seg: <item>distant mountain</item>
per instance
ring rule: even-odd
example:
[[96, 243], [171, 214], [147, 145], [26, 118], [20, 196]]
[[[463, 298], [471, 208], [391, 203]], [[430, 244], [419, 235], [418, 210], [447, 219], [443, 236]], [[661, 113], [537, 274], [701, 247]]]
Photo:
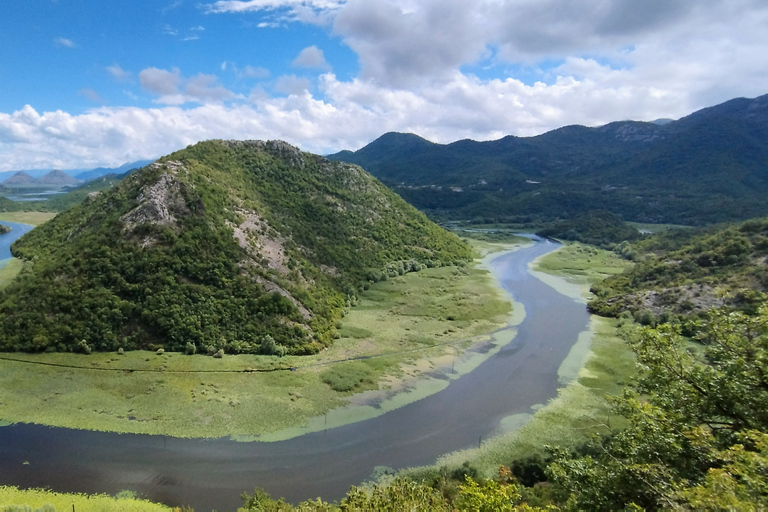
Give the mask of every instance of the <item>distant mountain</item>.
[[29, 185], [34, 184], [37, 180], [31, 176], [23, 171], [18, 171], [2, 183], [6, 187]]
[[70, 186], [80, 184], [81, 180], [75, 178], [59, 170], [54, 170], [35, 180], [35, 184], [40, 185], [63, 186]]
[[568, 126], [534, 137], [508, 137], [488, 142], [464, 140], [445, 145], [432, 143], [413, 134], [388, 133], [356, 152], [344, 151], [327, 158], [358, 164], [392, 187], [412, 204], [438, 218], [525, 222], [570, 217], [583, 212], [602, 209], [618, 214], [625, 220], [698, 224], [755, 217], [768, 214], [768, 99], [767, 95], [754, 99], [737, 99], [696, 112], [677, 121], [646, 122], [622, 121], [595, 128]]
[[85, 171], [79, 172], [73, 176], [79, 180], [86, 181], [99, 177], [111, 174], [116, 174], [118, 175], [123, 174], [130, 170], [138, 169], [147, 166], [155, 160], [139, 160], [139, 161], [123, 164], [122, 166], [115, 168], [105, 168], [101, 167]]
[[336, 322], [366, 283], [431, 266], [448, 265], [470, 260], [470, 249], [456, 236], [439, 227], [359, 167], [305, 153], [281, 141], [207, 141], [167, 156], [103, 190], [88, 193], [87, 198], [13, 243], [12, 254], [35, 264], [6, 288], [0, 299], [0, 351], [81, 351], [143, 348], [234, 353], [303, 354], [317, 351], [333, 342]]

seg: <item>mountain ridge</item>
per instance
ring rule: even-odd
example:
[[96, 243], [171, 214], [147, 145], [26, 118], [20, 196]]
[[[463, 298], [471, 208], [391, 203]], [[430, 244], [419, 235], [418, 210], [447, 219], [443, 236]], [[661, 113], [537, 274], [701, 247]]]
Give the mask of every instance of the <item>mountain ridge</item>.
[[534, 137], [506, 136], [498, 140], [482, 142], [463, 140], [447, 144], [432, 143], [414, 134], [388, 133], [355, 152], [344, 151], [327, 157], [360, 165], [396, 190], [407, 200], [435, 218], [522, 222], [570, 217], [591, 210], [607, 210], [633, 221], [698, 224], [745, 219], [768, 214], [768, 94], [754, 99], [739, 98], [695, 112], [676, 121], [665, 122], [618, 121], [594, 128], [577, 125], [565, 126]]

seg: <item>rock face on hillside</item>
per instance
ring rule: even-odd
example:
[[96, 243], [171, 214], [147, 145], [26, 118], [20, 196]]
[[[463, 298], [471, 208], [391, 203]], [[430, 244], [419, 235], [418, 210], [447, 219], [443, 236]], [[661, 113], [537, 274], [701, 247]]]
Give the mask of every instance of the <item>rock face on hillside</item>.
[[208, 141], [169, 155], [32, 231], [12, 245], [13, 254], [28, 261], [22, 274], [7, 289], [0, 302], [0, 350], [51, 351], [82, 351], [142, 348], [237, 353], [312, 353], [333, 341], [335, 324], [350, 300], [367, 282], [385, 278], [387, 268], [419, 269], [424, 266], [453, 264], [469, 259], [469, 250], [457, 237], [441, 229], [357, 166], [329, 161], [278, 141]]

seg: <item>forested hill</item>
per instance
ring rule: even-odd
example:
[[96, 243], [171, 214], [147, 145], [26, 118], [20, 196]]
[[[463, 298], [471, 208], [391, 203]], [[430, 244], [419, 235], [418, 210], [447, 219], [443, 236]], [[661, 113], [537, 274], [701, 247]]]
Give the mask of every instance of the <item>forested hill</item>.
[[677, 121], [658, 123], [622, 121], [595, 128], [568, 126], [534, 137], [508, 136], [496, 141], [482, 142], [464, 140], [445, 145], [435, 144], [412, 134], [388, 133], [356, 152], [344, 151], [328, 157], [358, 164], [398, 191], [408, 202], [437, 217], [506, 221], [550, 220], [554, 218], [568, 218], [585, 211], [603, 209], [620, 215], [624, 220], [694, 224], [746, 219], [768, 214], [768, 94], [754, 99], [736, 99], [694, 113]]
[[83, 351], [146, 348], [212, 352], [311, 353], [332, 342], [334, 326], [349, 301], [367, 282], [430, 266], [452, 264], [469, 259], [470, 251], [458, 238], [439, 227], [357, 166], [329, 161], [278, 141], [206, 141], [169, 155], [133, 174], [105, 192], [91, 194], [84, 203], [68, 210], [14, 243], [12, 253], [28, 261], [21, 274], [5, 291], [0, 303], [0, 350], [74, 350]]
[[765, 263], [768, 256], [768, 218], [761, 218], [734, 225], [722, 225], [692, 230], [671, 231], [632, 243], [624, 242], [615, 249], [635, 261], [636, 265], [622, 274], [610, 277], [592, 287], [597, 298], [589, 303], [589, 310], [603, 315], [616, 316], [627, 310], [643, 323], [650, 324], [669, 320], [676, 316], [702, 315], [711, 308], [727, 304], [749, 309], [753, 304], [762, 300], [759, 292], [768, 292], [768, 270]]

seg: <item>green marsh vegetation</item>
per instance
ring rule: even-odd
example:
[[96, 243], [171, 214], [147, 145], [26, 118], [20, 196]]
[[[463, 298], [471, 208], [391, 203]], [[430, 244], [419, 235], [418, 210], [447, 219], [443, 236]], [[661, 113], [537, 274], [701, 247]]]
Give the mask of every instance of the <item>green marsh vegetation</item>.
[[0, 221], [12, 222], [32, 225], [33, 226], [37, 226], [51, 219], [57, 215], [57, 212], [34, 211], [16, 211], [14, 212], [0, 212]]
[[[618, 275], [631, 268], [634, 264], [612, 252], [578, 242], [574, 242], [566, 245], [554, 252], [534, 262], [532, 269], [547, 275], [563, 278], [568, 283], [574, 284], [580, 288], [582, 294], [586, 294], [592, 284], [599, 282], [607, 277]], [[541, 276], [548, 284], [557, 282], [546, 278], [546, 276]], [[562, 282], [558, 290], [563, 291]]]
[[[423, 269], [375, 283], [360, 293], [336, 327], [339, 337], [330, 348], [312, 356], [267, 356], [251, 354], [229, 355], [219, 358], [165, 351], [161, 356], [154, 351], [93, 352], [89, 355], [65, 352], [35, 354], [13, 353], [1, 356], [31, 363], [0, 359], [0, 419], [36, 423], [75, 428], [192, 437], [247, 436], [275, 432], [299, 426], [349, 402], [353, 394], [381, 389], [380, 393], [393, 393], [413, 386], [418, 376], [440, 364], [450, 367], [450, 361], [475, 342], [482, 343], [482, 335], [504, 325], [509, 319], [510, 305], [487, 271], [469, 265]], [[339, 362], [372, 355], [369, 359]], [[278, 368], [282, 371], [257, 372]]]
[[[596, 433], [604, 433], [607, 424], [616, 425], [620, 420], [612, 411], [604, 396], [621, 394], [624, 385], [634, 376], [634, 357], [623, 339], [618, 336], [617, 329], [623, 322], [593, 316], [590, 331], [581, 334], [579, 342], [569, 357], [577, 360], [574, 364], [585, 361], [583, 366], [575, 372], [567, 360], [561, 367], [563, 380], [571, 380], [560, 390], [557, 398], [528, 415], [508, 418], [502, 426], [502, 432], [497, 437], [483, 442], [480, 448], [458, 452], [444, 456], [435, 467], [413, 469], [408, 474], [415, 478], [427, 478], [436, 481], [453, 473], [460, 474], [467, 466], [484, 478], [489, 478], [496, 474], [499, 466], [519, 466], [529, 459], [543, 461], [547, 454], [545, 445], [576, 446], [587, 441]], [[560, 291], [574, 298], [582, 298], [591, 283], [621, 272], [632, 265], [611, 252], [578, 243], [572, 243], [538, 259], [531, 265], [536, 271], [535, 275]]]
[[138, 499], [129, 492], [120, 493], [116, 496], [61, 493], [40, 489], [32, 489], [24, 490], [11, 486], [0, 486], [0, 512], [59, 512], [75, 510], [79, 512], [173, 512], [181, 510], [145, 500]]

